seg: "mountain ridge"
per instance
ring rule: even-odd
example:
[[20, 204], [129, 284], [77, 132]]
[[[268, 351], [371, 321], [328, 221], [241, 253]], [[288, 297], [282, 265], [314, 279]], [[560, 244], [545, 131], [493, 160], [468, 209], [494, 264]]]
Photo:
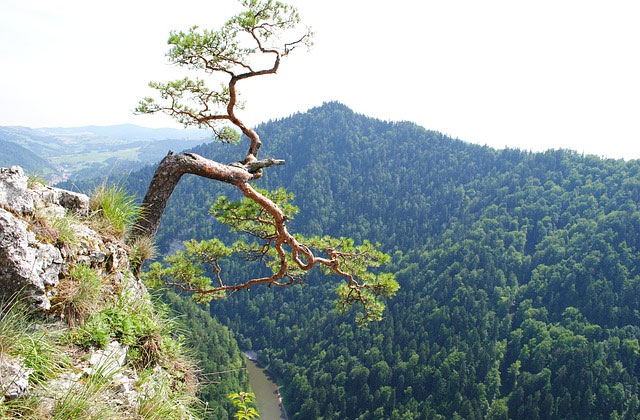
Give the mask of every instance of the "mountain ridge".
[[[331, 289], [321, 276], [311, 275], [306, 287], [275, 291], [261, 288], [211, 304], [211, 313], [240, 334], [240, 343], [260, 351], [262, 360], [282, 380], [287, 411], [296, 419], [324, 418], [347, 419], [448, 419], [583, 419], [636, 418], [640, 388], [640, 302], [637, 292], [640, 288], [640, 162], [600, 158], [564, 150], [533, 152], [476, 146], [409, 123], [386, 122], [357, 115], [342, 104], [329, 104], [255, 127], [263, 141], [262, 156], [286, 159], [287, 165], [268, 169], [256, 185], [265, 188], [283, 187], [294, 193], [300, 210], [289, 227], [306, 235], [325, 234], [378, 242], [395, 257], [391, 267], [402, 286], [396, 298], [389, 301], [384, 321], [363, 331], [354, 327], [352, 318], [333, 311]], [[177, 239], [217, 237], [230, 242], [232, 237], [207, 217], [206, 210], [221, 193], [238, 199], [233, 189], [189, 176], [180, 183], [169, 204], [158, 237], [161, 246], [176, 245]], [[233, 161], [244, 146], [210, 144], [191, 150], [222, 162]], [[228, 265], [229, 275], [245, 278], [253, 274], [251, 266]], [[150, 169], [135, 176], [150, 177]]]
[[[282, 382], [285, 404], [293, 419], [582, 419], [637, 419], [640, 390], [640, 211], [640, 161], [611, 160], [564, 150], [537, 152], [493, 148], [466, 143], [406, 122], [387, 122], [359, 115], [341, 104], [330, 103], [255, 127], [263, 141], [262, 156], [286, 159], [287, 165], [267, 169], [255, 185], [262, 188], [284, 187], [295, 194], [300, 211], [290, 224], [291, 230], [309, 235], [327, 234], [377, 242], [394, 257], [390, 267], [402, 286], [396, 298], [389, 301], [384, 320], [364, 331], [353, 326], [352, 315], [339, 315], [332, 307], [333, 294], [325, 278], [311, 274], [305, 286], [278, 290], [258, 287], [211, 304], [211, 313], [239, 334], [241, 347], [260, 351], [260, 358]], [[189, 175], [180, 182], [167, 206], [157, 238], [161, 250], [179, 249], [181, 240], [217, 238], [231, 244], [232, 236], [212, 220], [206, 211], [221, 194], [240, 199], [234, 188]], [[190, 150], [220, 162], [232, 162], [244, 155], [246, 144], [233, 145], [210, 143]], [[123, 183], [141, 198], [155, 169], [149, 166], [129, 176]], [[257, 274], [253, 266], [232, 261], [223, 267], [228, 276], [246, 278]]]

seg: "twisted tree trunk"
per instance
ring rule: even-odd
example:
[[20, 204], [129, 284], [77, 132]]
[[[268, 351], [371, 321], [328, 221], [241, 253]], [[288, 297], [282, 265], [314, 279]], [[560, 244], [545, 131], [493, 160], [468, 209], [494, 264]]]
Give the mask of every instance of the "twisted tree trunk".
[[283, 160], [272, 159], [254, 160], [245, 164], [241, 163], [223, 164], [192, 153], [184, 153], [175, 155], [170, 151], [158, 166], [150, 183], [142, 204], [142, 211], [128, 239], [130, 243], [143, 236], [154, 238], [157, 232], [161, 218], [169, 199], [183, 174], [192, 174], [233, 185], [241, 189], [243, 185], [250, 181], [261, 177], [263, 168], [271, 166], [285, 164]]

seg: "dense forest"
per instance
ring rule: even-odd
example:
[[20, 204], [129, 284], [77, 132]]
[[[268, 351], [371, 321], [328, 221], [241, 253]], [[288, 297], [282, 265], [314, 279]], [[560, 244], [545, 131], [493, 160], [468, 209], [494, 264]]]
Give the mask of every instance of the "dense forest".
[[201, 384], [198, 396], [206, 405], [202, 418], [208, 420], [228, 420], [235, 411], [233, 403], [226, 397], [230, 394], [248, 389], [248, 381], [244, 356], [240, 351], [231, 331], [227, 328], [221, 325], [204, 310], [190, 299], [169, 291], [162, 294], [162, 299], [174, 312], [187, 346], [192, 350], [191, 356], [199, 362], [198, 367], [200, 371]]
[[[389, 303], [384, 320], [363, 329], [354, 324], [352, 314], [340, 315], [332, 308], [334, 282], [317, 274], [309, 276], [307, 286], [282, 289], [257, 288], [211, 303], [211, 314], [238, 334], [241, 346], [260, 351], [262, 361], [281, 379], [288, 414], [295, 419], [640, 419], [640, 260], [640, 162], [603, 159], [562, 150], [539, 153], [475, 146], [405, 122], [395, 123], [366, 118], [335, 102], [256, 127], [264, 142], [262, 155], [286, 159], [287, 165], [271, 169], [256, 185], [267, 188], [284, 187], [294, 194], [301, 211], [291, 223], [292, 229], [308, 235], [327, 234], [377, 242], [394, 257], [391, 266], [402, 288]], [[206, 212], [220, 194], [234, 194], [231, 188], [193, 177], [182, 180], [166, 211], [157, 240], [163, 252], [177, 247], [183, 239], [219, 237], [230, 243], [233, 238]], [[238, 146], [207, 144], [192, 151], [223, 162], [235, 160]], [[154, 170], [150, 167], [131, 175], [123, 182], [141, 196]], [[251, 276], [252, 266], [232, 263], [227, 268], [233, 276]]]

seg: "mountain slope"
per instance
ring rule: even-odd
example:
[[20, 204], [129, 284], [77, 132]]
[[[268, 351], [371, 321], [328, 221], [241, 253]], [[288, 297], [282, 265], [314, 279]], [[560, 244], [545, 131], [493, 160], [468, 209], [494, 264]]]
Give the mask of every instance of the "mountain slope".
[[57, 156], [63, 152], [65, 146], [63, 141], [53, 136], [48, 135], [37, 130], [25, 127], [9, 126], [0, 127], [0, 140], [10, 141], [19, 145], [27, 149], [41, 157]]
[[[601, 159], [568, 151], [533, 153], [474, 146], [407, 123], [384, 122], [358, 115], [342, 105], [333, 103], [256, 127], [264, 142], [261, 155], [287, 159], [285, 167], [270, 168], [258, 187], [284, 187], [295, 194], [300, 210], [291, 229], [309, 234], [345, 235], [379, 242], [395, 256], [392, 268], [403, 288], [391, 302], [385, 319], [366, 330], [357, 329], [350, 316], [341, 316], [331, 309], [332, 289], [321, 276], [311, 276], [307, 287], [276, 290], [260, 288], [212, 303], [211, 312], [242, 335], [241, 344], [261, 351], [263, 361], [282, 379], [288, 412], [296, 419], [445, 419], [454, 418], [477, 419], [637, 419], [640, 393], [640, 211], [640, 163]], [[235, 195], [234, 189], [191, 176], [182, 180], [165, 213], [158, 239], [164, 250], [189, 237], [230, 237], [205, 212], [220, 193]], [[193, 151], [220, 161], [235, 161], [240, 154], [231, 147], [210, 143]], [[153, 169], [147, 168], [129, 178], [129, 187], [143, 194]], [[251, 276], [251, 266], [231, 265], [230, 276]]]
[[0, 167], [9, 167], [13, 165], [19, 165], [29, 173], [32, 174], [37, 174], [41, 176], [46, 176], [55, 172], [56, 170], [51, 163], [42, 158], [29, 150], [13, 142], [0, 139], [0, 150], [2, 150], [2, 154], [0, 156]]
[[[442, 231], [452, 210], [445, 204], [456, 200], [455, 186], [476, 177], [488, 174], [495, 156], [491, 149], [448, 138], [439, 133], [427, 131], [411, 123], [390, 123], [372, 119], [355, 113], [339, 103], [329, 103], [303, 114], [296, 114], [286, 119], [259, 125], [258, 130], [264, 141], [260, 156], [283, 158], [288, 163], [281, 167], [270, 168], [256, 185], [263, 188], [283, 187], [294, 193], [302, 211], [293, 222], [293, 228], [304, 233], [354, 236], [358, 240], [365, 238], [381, 242], [389, 249], [409, 249], [422, 244], [424, 238], [415, 237], [415, 232], [433, 233]], [[181, 182], [165, 214], [165, 221], [158, 236], [161, 245], [168, 243], [167, 238], [187, 239], [191, 237], [225, 233], [223, 229], [210, 223], [206, 211], [220, 193], [235, 195], [234, 188], [187, 175]], [[231, 145], [210, 143], [190, 150], [196, 153], [223, 162], [235, 161], [244, 153], [245, 144]], [[153, 172], [153, 168], [146, 168], [130, 178], [129, 182], [133, 191], [142, 196]], [[384, 200], [380, 199], [380, 187], [384, 188]], [[368, 209], [366, 217], [360, 209]]]

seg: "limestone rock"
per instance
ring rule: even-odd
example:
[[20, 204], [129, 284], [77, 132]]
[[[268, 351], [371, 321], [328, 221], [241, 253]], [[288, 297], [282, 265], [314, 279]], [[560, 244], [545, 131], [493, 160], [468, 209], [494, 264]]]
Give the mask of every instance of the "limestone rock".
[[104, 350], [99, 349], [92, 352], [89, 361], [90, 367], [84, 369], [87, 374], [91, 375], [99, 371], [104, 375], [112, 375], [121, 370], [125, 364], [128, 346], [122, 346], [118, 341], [114, 341], [109, 343]]
[[27, 223], [19, 219], [9, 212], [0, 208], [0, 278], [2, 282], [0, 293], [6, 296], [20, 292], [37, 307], [47, 311], [51, 307], [49, 298], [52, 290], [58, 283], [58, 278], [62, 261], [60, 250], [49, 244], [43, 244], [36, 240], [35, 234], [27, 229]]
[[3, 354], [0, 354], [0, 389], [4, 393], [0, 396], [0, 400], [5, 399], [10, 400], [25, 397], [28, 395], [29, 387], [29, 376], [34, 370], [25, 367], [19, 360]]
[[32, 214], [34, 210], [34, 198], [35, 194], [31, 191], [27, 189], [28, 179], [21, 167], [17, 166], [13, 166], [9, 168], [0, 168], [0, 206], [10, 211], [21, 214]]
[[90, 210], [89, 205], [89, 198], [87, 195], [49, 186], [41, 185], [39, 184], [34, 186], [34, 191], [36, 196], [35, 205], [45, 206], [54, 205], [59, 206], [76, 215], [82, 217], [88, 216]]
[[73, 192], [53, 187], [49, 187], [54, 193], [56, 197], [56, 203], [78, 215], [84, 217], [88, 216], [89, 212], [89, 198], [87, 195]]

